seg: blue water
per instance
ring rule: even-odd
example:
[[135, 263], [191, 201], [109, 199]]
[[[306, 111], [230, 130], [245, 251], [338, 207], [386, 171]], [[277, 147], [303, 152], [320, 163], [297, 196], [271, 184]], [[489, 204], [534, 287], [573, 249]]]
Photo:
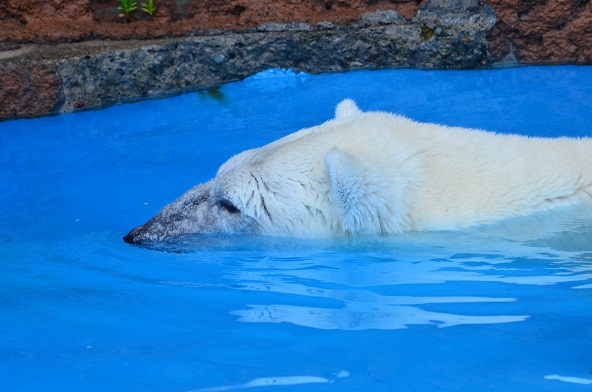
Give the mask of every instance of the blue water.
[[212, 177], [220, 164], [237, 152], [264, 144], [303, 127], [316, 125], [331, 117], [336, 104], [345, 97], [354, 98], [363, 110], [389, 110], [420, 120], [508, 133], [551, 136], [583, 136], [592, 135], [592, 67], [535, 67], [514, 69], [471, 71], [432, 71], [398, 70], [311, 76], [273, 70], [224, 87], [216, 94], [193, 94], [56, 117], [0, 123], [0, 389], [10, 391], [514, 391], [592, 391], [592, 212], [569, 210], [458, 232], [414, 233], [399, 236], [310, 241], [259, 237], [208, 238], [184, 245], [170, 253], [125, 245], [121, 237], [190, 187]]

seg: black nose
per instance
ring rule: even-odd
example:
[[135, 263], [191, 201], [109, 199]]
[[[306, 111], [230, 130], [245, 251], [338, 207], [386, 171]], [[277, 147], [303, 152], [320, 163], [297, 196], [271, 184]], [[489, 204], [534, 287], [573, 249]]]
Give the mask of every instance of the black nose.
[[123, 237], [123, 239], [126, 243], [133, 244], [138, 244], [142, 241], [137, 238], [137, 236], [140, 230], [143, 226], [138, 226], [130, 231], [127, 235]]

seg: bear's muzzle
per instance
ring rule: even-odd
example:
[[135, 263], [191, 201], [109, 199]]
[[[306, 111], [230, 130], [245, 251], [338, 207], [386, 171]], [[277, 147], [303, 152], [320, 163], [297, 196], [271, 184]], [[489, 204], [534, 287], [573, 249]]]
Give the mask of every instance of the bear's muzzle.
[[140, 238], [138, 238], [138, 234], [143, 227], [145, 225], [140, 225], [130, 231], [127, 235], [123, 237], [123, 239], [126, 243], [133, 244], [139, 244], [142, 242]]

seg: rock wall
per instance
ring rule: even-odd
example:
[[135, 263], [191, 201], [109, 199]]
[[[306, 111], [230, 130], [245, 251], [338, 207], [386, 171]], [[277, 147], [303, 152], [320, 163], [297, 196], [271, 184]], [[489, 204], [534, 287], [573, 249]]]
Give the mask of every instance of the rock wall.
[[141, 10], [141, 3], [147, 0], [136, 0], [138, 9], [132, 12], [129, 18], [122, 17], [118, 0], [0, 0], [0, 42], [25, 43], [45, 43], [68, 42], [95, 39], [150, 39], [184, 35], [211, 30], [241, 30], [255, 27], [268, 22], [283, 23], [300, 22], [313, 25], [322, 21], [329, 21], [336, 24], [345, 25], [356, 22], [361, 14], [381, 10], [393, 10], [406, 18], [413, 18], [422, 0], [211, 0], [153, 0], [157, 10], [152, 17]]
[[492, 62], [505, 61], [515, 61], [522, 64], [592, 64], [592, 6], [589, 0], [532, 0], [528, 1], [514, 0], [489, 0], [490, 5], [494, 8], [497, 18], [497, 23], [490, 33], [488, 39]]
[[74, 44], [60, 43], [52, 45], [22, 45], [17, 49], [0, 52], [0, 118], [28, 117], [102, 107], [120, 102], [165, 96], [193, 90], [213, 89], [223, 83], [239, 80], [269, 67], [291, 68], [310, 73], [398, 67], [443, 68], [470, 68], [488, 65], [486, 34], [493, 26], [496, 19], [488, 5], [471, 0], [456, 1], [454, 6], [433, 0], [422, 5], [411, 20], [392, 10], [380, 10], [361, 15], [356, 22], [345, 26], [322, 20], [314, 25], [302, 22], [282, 23], [270, 22], [238, 31], [208, 31], [199, 35], [171, 39], [124, 41], [87, 41]]
[[213, 89], [224, 83], [239, 80], [269, 67], [292, 68], [310, 73], [400, 67], [439, 68], [470, 68], [496, 65], [577, 63], [586, 65], [592, 61], [592, 10], [588, 0], [488, 0], [284, 0], [154, 0], [158, 10], [152, 17], [136, 9], [129, 18], [123, 18], [115, 0], [1, 0], [0, 5], [0, 119], [32, 117], [107, 106], [120, 102], [166, 96], [188, 91]]

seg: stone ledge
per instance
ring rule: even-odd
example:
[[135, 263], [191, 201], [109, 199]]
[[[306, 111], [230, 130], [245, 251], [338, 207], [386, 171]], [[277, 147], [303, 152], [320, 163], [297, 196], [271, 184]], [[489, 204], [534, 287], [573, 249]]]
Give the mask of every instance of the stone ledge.
[[191, 37], [145, 41], [101, 41], [51, 45], [24, 45], [17, 49], [0, 52], [0, 119], [27, 118], [103, 107], [119, 103], [168, 96], [190, 91], [214, 89], [222, 84], [240, 80], [267, 68], [289, 68], [310, 73], [403, 67], [457, 69], [490, 66], [486, 35], [495, 25], [495, 15], [488, 5], [469, 0], [463, 0], [452, 8], [423, 6], [412, 21], [401, 17], [393, 11], [380, 11], [362, 16], [359, 23], [349, 26], [320, 23], [313, 26], [303, 24], [270, 24], [242, 31], [217, 31]]

